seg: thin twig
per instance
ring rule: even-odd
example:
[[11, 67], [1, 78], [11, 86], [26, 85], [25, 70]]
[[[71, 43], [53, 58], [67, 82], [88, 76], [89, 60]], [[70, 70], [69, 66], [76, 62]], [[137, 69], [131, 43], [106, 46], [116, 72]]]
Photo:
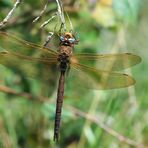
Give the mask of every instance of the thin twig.
[[100, 119], [98, 119], [98, 117], [91, 115], [93, 114], [88, 114], [77, 109], [73, 107], [69, 106], [66, 107], [71, 110], [71, 112], [75, 114], [76, 115], [80, 116], [86, 119], [91, 121], [91, 122], [95, 123], [108, 133], [113, 136], [117, 138], [119, 141], [124, 142], [128, 144], [134, 146], [138, 146], [136, 147], [141, 148], [145, 147], [143, 145], [138, 143], [135, 141], [128, 138], [117, 132], [100, 121]]
[[33, 23], [37, 22], [43, 15], [45, 12], [47, 8], [49, 2], [48, 0], [44, 7], [42, 11], [41, 11], [39, 16], [36, 17], [33, 21]]
[[54, 15], [49, 19], [43, 23], [40, 27], [41, 28], [45, 27], [47, 24], [57, 16], [57, 14]]
[[[57, 6], [57, 11], [53, 16], [43, 23], [42, 24], [40, 27], [41, 28], [45, 27], [47, 24], [57, 16], [58, 16], [60, 20], [62, 25], [63, 25], [64, 30], [66, 30], [66, 26], [64, 14], [64, 11], [62, 3], [60, 0], [56, 0]], [[39, 16], [36, 17], [33, 21], [33, 23], [35, 23], [42, 17], [45, 12], [50, 1], [51, 0], [47, 0], [47, 2], [44, 7]]]
[[66, 31], [66, 25], [65, 21], [64, 12], [63, 8], [62, 3], [60, 0], [56, 0], [58, 8], [58, 13], [64, 28]]
[[9, 12], [5, 18], [4, 18], [2, 22], [0, 22], [0, 29], [5, 26], [8, 22], [9, 20], [12, 16], [16, 8], [18, 7], [22, 0], [16, 0], [16, 1], [13, 7]]
[[42, 102], [44, 102], [42, 101], [46, 98], [44, 97], [36, 96], [36, 97], [29, 93], [23, 92], [18, 92], [8, 87], [0, 85], [0, 91], [5, 93], [18, 96], [28, 98], [26, 99], [32, 100], [36, 99], [37, 101]]
[[[33, 18], [34, 18], [38, 17], [36, 15], [36, 11], [32, 12], [30, 10], [28, 11], [27, 11], [20, 15], [19, 16], [13, 17], [14, 18], [9, 21], [9, 24], [6, 25], [8, 26], [5, 26], [5, 29], [13, 27], [15, 27], [26, 24], [32, 22]], [[57, 10], [55, 9], [51, 9], [53, 10], [49, 10], [44, 14], [53, 13]], [[25, 17], [24, 16], [28, 16], [26, 17], [24, 18], [26, 19], [21, 19]]]

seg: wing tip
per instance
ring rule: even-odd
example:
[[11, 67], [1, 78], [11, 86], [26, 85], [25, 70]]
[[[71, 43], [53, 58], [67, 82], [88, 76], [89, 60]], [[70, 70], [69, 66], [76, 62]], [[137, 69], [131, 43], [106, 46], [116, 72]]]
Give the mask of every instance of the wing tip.
[[135, 85], [136, 81], [132, 76], [125, 74], [123, 74], [127, 79], [128, 80], [126, 85], [125, 86], [125, 87], [129, 87], [130, 86]]
[[0, 51], [0, 54], [4, 55], [8, 54], [8, 51]]
[[126, 55], [131, 56], [133, 56], [137, 58], [137, 62], [134, 64], [139, 64], [142, 60], [142, 58], [138, 55], [130, 53], [126, 53]]

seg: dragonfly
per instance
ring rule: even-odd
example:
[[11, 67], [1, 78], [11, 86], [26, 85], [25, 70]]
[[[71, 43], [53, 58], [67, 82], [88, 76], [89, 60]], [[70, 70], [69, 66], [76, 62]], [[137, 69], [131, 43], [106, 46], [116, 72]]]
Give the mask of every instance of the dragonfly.
[[[34, 70], [34, 66], [40, 65], [40, 67], [50, 69], [54, 64], [59, 74], [59, 78], [57, 92], [55, 117], [54, 130], [54, 138], [53, 136], [54, 141], [58, 141], [59, 139], [60, 126], [61, 122], [61, 117], [62, 107], [64, 96], [64, 87], [66, 82], [65, 80], [69, 78], [71, 79], [69, 75], [75, 76], [78, 80], [74, 82], [77, 84], [77, 87], [84, 87], [89, 89], [104, 90], [120, 88], [124, 88], [135, 84], [135, 80], [130, 76], [126, 74], [119, 72], [122, 70], [133, 66], [141, 62], [141, 58], [138, 56], [131, 53], [122, 53], [106, 54], [102, 54], [82, 53], [74, 52], [74, 48], [79, 42], [79, 41], [72, 32], [68, 31], [68, 32], [65, 31], [58, 34], [58, 38], [59, 42], [57, 50], [52, 49], [49, 45], [44, 46], [35, 44], [22, 39], [18, 38], [10, 33], [4, 32], [0, 32], [0, 64], [1, 64], [7, 67], [22, 67], [22, 70], [27, 69], [25, 72], [26, 75], [35, 78], [39, 78]], [[93, 67], [88, 64], [93, 63], [98, 63]], [[27, 68], [31, 65], [32, 67], [32, 71]], [[48, 73], [45, 75], [48, 77]]]

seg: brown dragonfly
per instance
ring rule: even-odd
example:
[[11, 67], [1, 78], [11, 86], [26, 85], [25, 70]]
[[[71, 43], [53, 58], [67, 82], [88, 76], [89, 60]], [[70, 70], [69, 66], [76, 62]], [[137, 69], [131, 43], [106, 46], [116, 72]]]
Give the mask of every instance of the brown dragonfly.
[[[62, 106], [64, 95], [64, 90], [65, 76], [67, 77], [71, 74], [76, 76], [78, 81], [75, 81], [78, 87], [83, 87], [92, 89], [103, 90], [109, 89], [122, 88], [130, 86], [135, 83], [134, 79], [130, 76], [125, 74], [119, 73], [118, 71], [125, 69], [140, 63], [141, 59], [139, 56], [129, 53], [105, 54], [80, 53], [73, 53], [74, 46], [79, 42], [72, 33], [66, 32], [58, 34], [59, 42], [58, 49], [54, 50], [49, 48], [51, 46], [42, 46], [17, 38], [11, 34], [4, 32], [0, 32], [0, 64], [1, 64], [7, 67], [23, 67], [22, 70], [26, 68], [27, 69], [31, 64], [32, 68], [38, 64], [44, 68], [50, 68], [53, 64], [57, 65], [56, 67], [60, 74], [59, 79], [57, 95], [56, 111], [55, 115], [54, 134], [54, 141], [58, 141], [59, 137], [59, 133], [61, 116]], [[34, 70], [30, 71], [28, 68], [25, 73], [25, 74], [32, 77], [36, 77]], [[98, 63], [96, 65], [97, 69], [84, 64], [87, 63], [89, 64], [94, 62]], [[69, 75], [64, 74], [69, 73]], [[48, 72], [47, 75], [48, 77]]]

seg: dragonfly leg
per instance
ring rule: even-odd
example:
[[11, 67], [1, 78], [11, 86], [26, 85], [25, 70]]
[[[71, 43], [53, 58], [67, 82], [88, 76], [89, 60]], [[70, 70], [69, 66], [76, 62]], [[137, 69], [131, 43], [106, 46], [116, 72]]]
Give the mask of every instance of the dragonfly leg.
[[54, 33], [53, 32], [49, 32], [49, 33], [44, 44], [45, 47], [47, 47], [52, 38], [52, 37]]

